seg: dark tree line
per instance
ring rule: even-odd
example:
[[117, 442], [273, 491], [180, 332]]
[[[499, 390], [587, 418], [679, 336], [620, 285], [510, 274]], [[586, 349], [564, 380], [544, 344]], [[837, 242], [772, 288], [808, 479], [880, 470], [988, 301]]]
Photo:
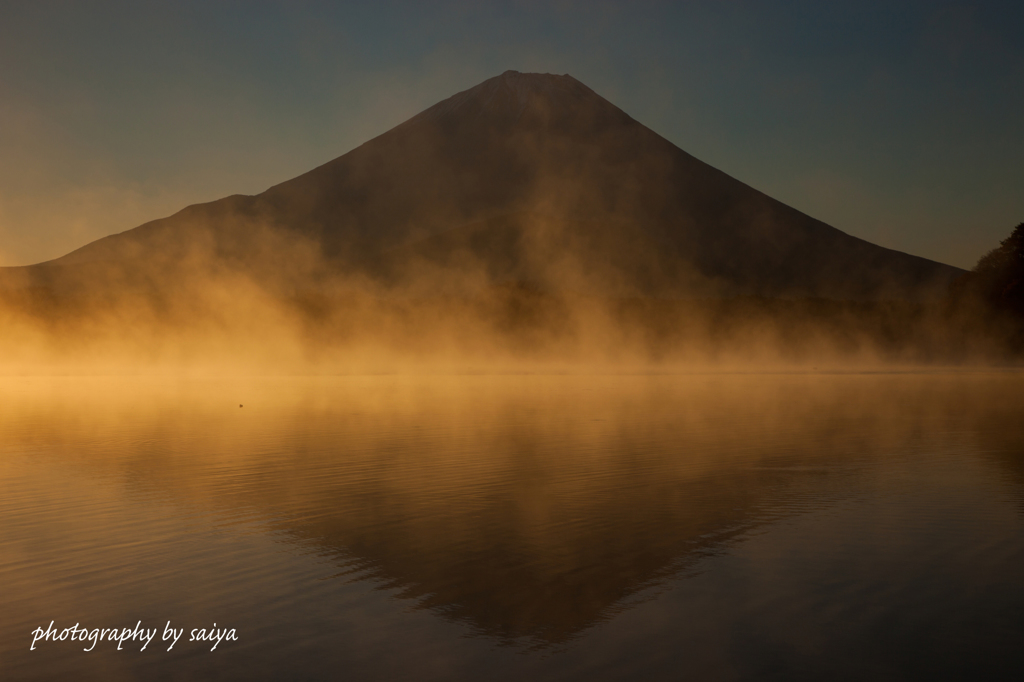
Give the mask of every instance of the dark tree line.
[[952, 333], [968, 342], [984, 341], [993, 343], [1002, 350], [1000, 355], [1017, 363], [1024, 357], [1024, 223], [1020, 223], [999, 246], [981, 258], [973, 270], [965, 274], [953, 283], [948, 300], [947, 315]]
[[999, 246], [981, 258], [971, 274], [971, 287], [990, 305], [997, 309], [1024, 316], [1024, 223], [1020, 223], [1013, 231]]

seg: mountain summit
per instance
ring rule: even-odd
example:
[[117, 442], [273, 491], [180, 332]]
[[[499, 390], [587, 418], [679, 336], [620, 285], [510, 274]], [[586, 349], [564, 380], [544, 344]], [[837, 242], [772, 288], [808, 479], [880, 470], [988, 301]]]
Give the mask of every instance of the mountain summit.
[[298, 259], [281, 246], [298, 244], [326, 270], [394, 283], [429, 269], [434, 280], [469, 271], [498, 283], [517, 282], [552, 290], [655, 296], [744, 294], [844, 298], [916, 298], [942, 287], [960, 270], [874, 245], [844, 233], [775, 200], [696, 159], [641, 124], [573, 77], [508, 71], [441, 102], [344, 155], [255, 196], [235, 196], [187, 208], [177, 214], [92, 243], [59, 259], [26, 269], [35, 272], [88, 268], [172, 271], [181, 263], [195, 264], [197, 247], [210, 257], [260, 271], [289, 269]]

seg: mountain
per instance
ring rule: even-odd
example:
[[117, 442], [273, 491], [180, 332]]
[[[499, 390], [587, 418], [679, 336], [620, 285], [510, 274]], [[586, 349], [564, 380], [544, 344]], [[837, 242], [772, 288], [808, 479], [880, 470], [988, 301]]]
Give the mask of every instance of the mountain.
[[312, 271], [390, 285], [417, 281], [429, 291], [461, 277], [497, 284], [524, 284], [542, 289], [616, 295], [669, 296], [749, 295], [849, 299], [918, 298], [941, 289], [961, 270], [884, 248], [846, 234], [777, 201], [685, 153], [570, 76], [507, 72], [444, 100], [339, 158], [254, 196], [237, 195], [189, 207], [172, 216], [98, 240], [60, 258], [34, 266], [6, 270], [6, 277], [56, 287], [61, 281], [92, 282], [103, 279], [128, 287], [141, 282], [155, 289], [211, 268], [239, 268], [262, 278], [302, 278]]

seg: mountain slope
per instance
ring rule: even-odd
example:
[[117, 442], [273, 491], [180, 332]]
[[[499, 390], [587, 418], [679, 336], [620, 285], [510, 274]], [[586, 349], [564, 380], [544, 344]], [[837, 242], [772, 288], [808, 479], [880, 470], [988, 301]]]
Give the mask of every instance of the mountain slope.
[[115, 274], [120, 284], [144, 279], [159, 288], [162, 278], [181, 277], [213, 267], [238, 267], [267, 277], [308, 271], [343, 273], [385, 283], [408, 281], [430, 271], [428, 287], [469, 272], [497, 283], [521, 282], [552, 290], [566, 289], [598, 294], [811, 296], [837, 298], [917, 298], [944, 287], [960, 270], [867, 243], [807, 216], [701, 162], [636, 121], [572, 77], [508, 72], [441, 102], [339, 158], [255, 196], [237, 196], [190, 207], [174, 215], [95, 242], [54, 261], [21, 270], [28, 279], [55, 281], [74, 273]]

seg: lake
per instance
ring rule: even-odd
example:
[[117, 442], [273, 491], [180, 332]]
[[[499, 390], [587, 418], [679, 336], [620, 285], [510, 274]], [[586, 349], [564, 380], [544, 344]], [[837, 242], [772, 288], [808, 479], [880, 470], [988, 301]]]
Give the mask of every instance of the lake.
[[[991, 680], [1024, 675], [1024, 374], [1017, 371], [940, 372], [272, 377], [0, 377], [0, 678], [7, 680], [630, 680]], [[142, 641], [35, 641], [52, 623], [55, 628], [159, 630], [143, 652]], [[187, 641], [197, 629], [233, 631], [236, 641]], [[163, 641], [168, 624], [184, 635]]]

